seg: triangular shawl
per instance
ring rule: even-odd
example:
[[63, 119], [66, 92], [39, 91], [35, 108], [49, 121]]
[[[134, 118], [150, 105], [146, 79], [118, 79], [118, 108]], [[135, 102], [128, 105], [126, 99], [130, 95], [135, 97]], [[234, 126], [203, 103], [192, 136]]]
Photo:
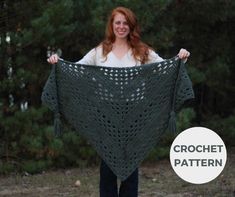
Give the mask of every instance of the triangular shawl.
[[63, 115], [72, 127], [87, 139], [101, 157], [117, 176], [120, 180], [125, 180], [138, 166], [157, 142], [170, 123], [170, 129], [174, 131], [175, 118], [175, 114], [186, 100], [194, 97], [194, 95], [191, 82], [187, 74], [184, 63], [177, 56], [159, 63], [155, 63], [132, 67], [106, 67], [91, 65], [83, 65], [61, 60], [59, 60], [57, 65], [53, 65], [52, 70], [44, 88], [42, 95], [42, 101], [55, 113], [56, 131], [59, 131], [58, 123], [60, 115]]

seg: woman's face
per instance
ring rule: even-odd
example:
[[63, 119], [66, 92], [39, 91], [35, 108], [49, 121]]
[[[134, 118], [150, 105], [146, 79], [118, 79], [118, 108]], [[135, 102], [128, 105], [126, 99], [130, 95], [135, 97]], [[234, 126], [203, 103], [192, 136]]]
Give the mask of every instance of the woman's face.
[[113, 25], [113, 31], [117, 39], [118, 38], [123, 39], [127, 38], [128, 34], [130, 33], [130, 29], [126, 19], [124, 15], [120, 13], [118, 13], [114, 16]]

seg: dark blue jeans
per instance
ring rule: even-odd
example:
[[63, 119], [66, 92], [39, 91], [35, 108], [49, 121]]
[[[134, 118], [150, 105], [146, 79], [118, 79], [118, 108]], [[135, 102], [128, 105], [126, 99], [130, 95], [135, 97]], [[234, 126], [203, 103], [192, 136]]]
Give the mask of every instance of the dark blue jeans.
[[137, 197], [138, 195], [138, 167], [126, 180], [122, 181], [119, 189], [119, 193], [118, 195], [117, 181], [117, 177], [106, 164], [103, 160], [102, 160], [100, 168], [100, 197]]

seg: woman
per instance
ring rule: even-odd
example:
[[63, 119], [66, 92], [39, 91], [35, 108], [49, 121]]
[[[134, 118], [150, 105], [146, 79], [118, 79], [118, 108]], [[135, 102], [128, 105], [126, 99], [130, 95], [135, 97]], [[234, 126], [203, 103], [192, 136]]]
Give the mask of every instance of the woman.
[[[116, 7], [112, 12], [108, 20], [105, 39], [95, 48], [89, 52], [79, 61], [77, 63], [83, 64], [103, 66], [112, 67], [122, 67], [139, 66], [144, 64], [163, 61], [164, 60], [147, 45], [141, 41], [140, 36], [140, 30], [137, 21], [136, 17], [133, 12], [129, 9], [122, 7]], [[117, 182], [117, 178], [116, 176], [105, 163], [106, 162], [102, 161], [100, 169], [100, 197], [138, 197], [138, 169], [135, 170], [126, 180], [121, 182], [120, 188], [118, 193]], [[190, 54], [186, 49], [180, 49], [178, 56], [185, 61], [186, 61]], [[52, 64], [57, 63], [59, 57], [55, 54], [48, 58], [48, 62]]]

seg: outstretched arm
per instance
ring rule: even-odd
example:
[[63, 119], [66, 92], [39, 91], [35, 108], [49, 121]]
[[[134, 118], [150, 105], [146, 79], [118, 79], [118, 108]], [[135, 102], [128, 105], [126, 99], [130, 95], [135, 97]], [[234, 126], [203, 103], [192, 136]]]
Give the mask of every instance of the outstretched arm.
[[[95, 65], [96, 61], [95, 57], [96, 55], [96, 49], [93, 49], [91, 50], [80, 60], [75, 63], [81, 64], [94, 65]], [[57, 54], [54, 54], [50, 56], [47, 60], [48, 63], [52, 64], [56, 64], [60, 58], [59, 57]]]
[[[148, 63], [151, 63], [164, 61], [164, 59], [157, 54], [157, 53], [152, 50], [151, 49], [149, 55], [149, 59]], [[177, 54], [179, 58], [183, 60], [185, 62], [186, 62], [190, 55], [190, 52], [185, 49], [181, 48], [178, 54]]]

